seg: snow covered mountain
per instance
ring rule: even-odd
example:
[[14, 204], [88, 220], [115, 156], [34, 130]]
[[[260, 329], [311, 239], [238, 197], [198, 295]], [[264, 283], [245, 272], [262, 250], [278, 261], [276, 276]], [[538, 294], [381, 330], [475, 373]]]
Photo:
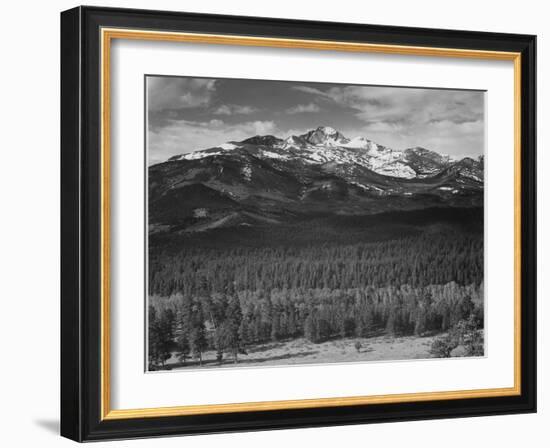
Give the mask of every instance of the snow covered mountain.
[[212, 148], [175, 156], [165, 162], [149, 167], [149, 217], [152, 231], [171, 229], [194, 231], [239, 225], [253, 226], [279, 223], [321, 214], [350, 215], [370, 215], [382, 212], [426, 209], [432, 207], [480, 207], [483, 203], [483, 159], [476, 160], [469, 158], [459, 160], [419, 147], [398, 151], [378, 144], [364, 137], [348, 138], [333, 128], [322, 126], [301, 135], [293, 135], [283, 139], [270, 135], [252, 137], [239, 142], [231, 141]]
[[238, 142], [227, 142], [216, 147], [172, 157], [170, 161], [185, 160], [192, 160], [220, 155], [229, 151], [239, 150], [252, 151], [256, 156], [269, 159], [292, 160], [310, 164], [336, 163], [341, 164], [356, 164], [383, 175], [406, 179], [421, 178], [436, 174], [454, 162], [452, 158], [437, 153], [420, 147], [410, 148], [403, 151], [398, 151], [378, 144], [364, 137], [347, 138], [340, 132], [330, 127], [321, 126], [300, 136], [293, 135], [283, 139], [272, 136], [257, 136]]

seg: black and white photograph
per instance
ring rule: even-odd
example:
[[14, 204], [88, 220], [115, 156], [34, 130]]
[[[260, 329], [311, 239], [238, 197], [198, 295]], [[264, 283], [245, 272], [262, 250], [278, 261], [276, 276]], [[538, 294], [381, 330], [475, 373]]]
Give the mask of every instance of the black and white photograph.
[[264, 80], [205, 78], [147, 75], [145, 81], [147, 210], [146, 243], [146, 350], [148, 371], [190, 369], [262, 367], [315, 364], [484, 356], [484, 205], [485, 91]]

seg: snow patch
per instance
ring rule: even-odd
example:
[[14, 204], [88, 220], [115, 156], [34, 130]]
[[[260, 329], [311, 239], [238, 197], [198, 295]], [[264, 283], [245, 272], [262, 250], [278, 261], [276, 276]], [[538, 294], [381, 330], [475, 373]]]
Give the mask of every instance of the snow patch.
[[251, 181], [252, 177], [252, 170], [250, 166], [251, 165], [246, 165], [241, 169], [241, 173], [243, 176], [247, 181]]
[[345, 145], [345, 147], [357, 149], [368, 148], [370, 143], [371, 144], [373, 143], [369, 140], [363, 137], [355, 137], [351, 139]]
[[370, 189], [364, 185], [360, 183], [352, 181], [351, 184], [352, 184], [364, 190], [369, 191]]
[[395, 163], [382, 164], [384, 165], [373, 167], [372, 169], [379, 174], [395, 177], [402, 178], [410, 179], [416, 177], [416, 172], [412, 168], [405, 164], [400, 162], [393, 162]]
[[193, 210], [193, 217], [196, 218], [206, 218], [208, 215], [208, 210], [205, 208], [197, 208]]
[[230, 150], [238, 148], [238, 146], [232, 143], [227, 142], [220, 145], [219, 144], [219, 148], [220, 148], [224, 150]]
[[288, 156], [284, 155], [269, 151], [263, 150], [261, 152], [263, 156], [268, 158], [277, 159], [288, 160]]
[[480, 177], [473, 173], [469, 172], [461, 172], [461, 174], [465, 177], [472, 179], [479, 182], [483, 182], [483, 181]]
[[196, 160], [204, 158], [213, 156], [220, 155], [223, 153], [221, 152], [208, 152], [199, 151], [191, 153], [182, 155], [181, 157], [176, 160]]

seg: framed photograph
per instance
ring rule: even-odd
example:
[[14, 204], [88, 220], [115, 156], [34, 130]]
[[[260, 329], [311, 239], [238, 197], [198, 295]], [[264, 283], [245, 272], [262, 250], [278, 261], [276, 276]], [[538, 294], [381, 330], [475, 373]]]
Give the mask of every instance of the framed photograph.
[[536, 412], [536, 347], [535, 36], [88, 7], [80, 7], [61, 13], [62, 326], [61, 434], [77, 441]]

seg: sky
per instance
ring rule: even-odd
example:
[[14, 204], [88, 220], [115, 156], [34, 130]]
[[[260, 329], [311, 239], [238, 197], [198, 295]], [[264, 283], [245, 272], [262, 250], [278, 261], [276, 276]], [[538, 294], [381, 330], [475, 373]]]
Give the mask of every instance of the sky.
[[258, 80], [147, 76], [148, 152], [149, 164], [161, 162], [172, 156], [212, 147], [228, 141], [239, 141], [255, 135], [274, 135], [281, 138], [302, 134], [319, 126], [332, 126], [348, 138], [362, 136], [382, 145], [398, 150], [419, 146], [456, 157], [476, 157], [483, 154], [485, 129], [484, 120], [484, 92], [478, 91], [295, 82]]

